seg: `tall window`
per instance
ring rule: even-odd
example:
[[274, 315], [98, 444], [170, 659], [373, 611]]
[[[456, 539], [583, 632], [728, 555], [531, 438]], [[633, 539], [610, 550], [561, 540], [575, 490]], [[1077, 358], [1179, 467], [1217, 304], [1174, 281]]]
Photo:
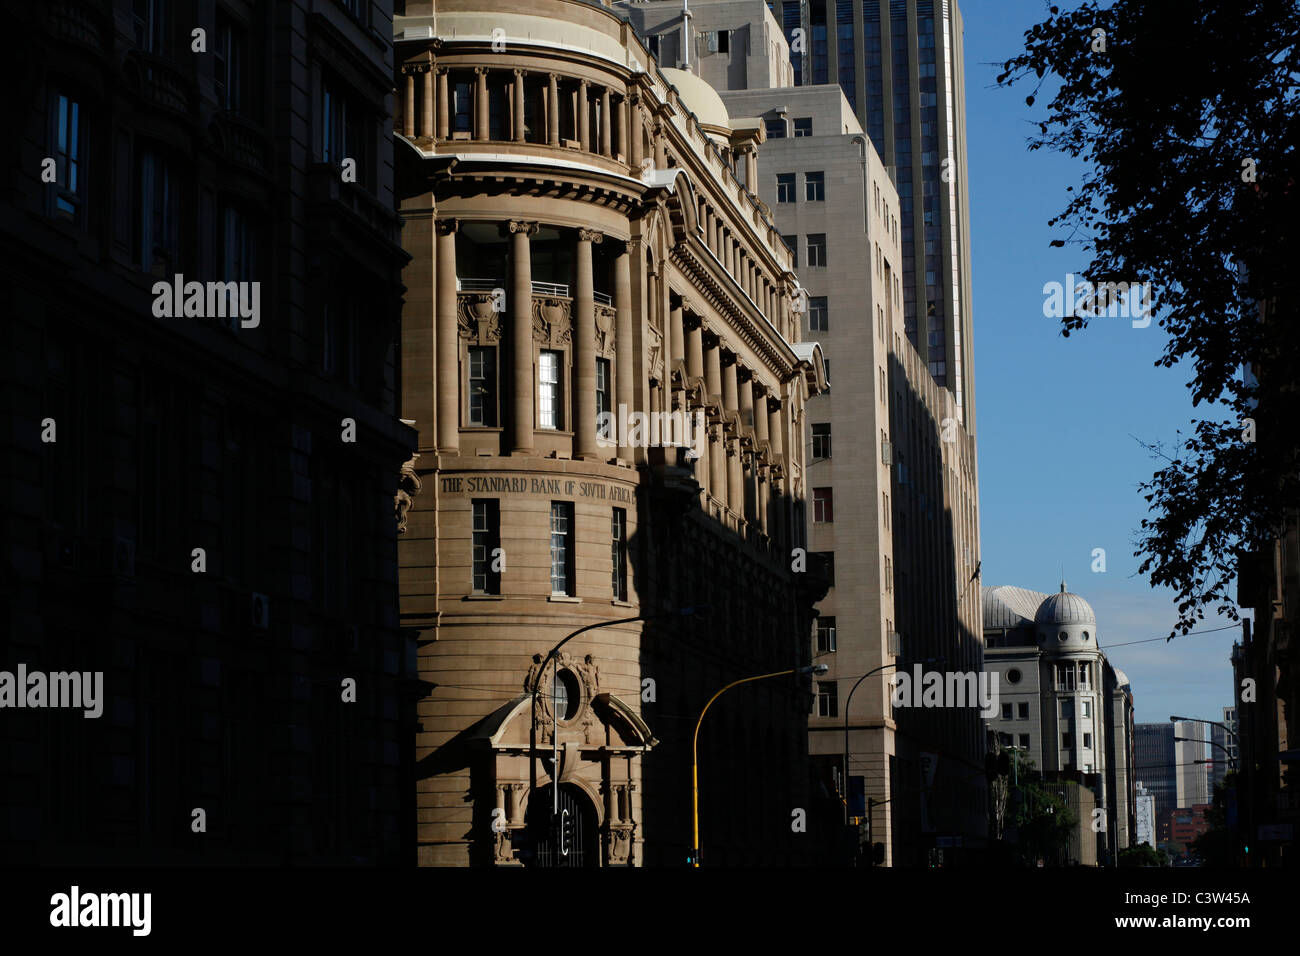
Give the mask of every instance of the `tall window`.
[[809, 325], [810, 331], [828, 331], [828, 297], [823, 296], [809, 298]]
[[142, 149], [138, 157], [136, 171], [136, 221], [137, 262], [144, 271], [159, 275], [174, 273], [179, 260], [179, 241], [180, 188], [174, 167], [163, 155], [151, 149]]
[[831, 423], [815, 423], [811, 425], [812, 437], [812, 453], [814, 460], [822, 460], [831, 458], [832, 445]]
[[475, 594], [500, 594], [500, 576], [497, 561], [499, 545], [499, 501], [495, 499], [473, 499], [472, 504], [472, 587]]
[[238, 206], [223, 202], [220, 214], [220, 251], [219, 272], [224, 281], [245, 281], [254, 278], [255, 244], [255, 232], [247, 216]]
[[468, 419], [471, 426], [484, 427], [495, 427], [497, 423], [497, 391], [496, 348], [491, 346], [471, 346], [468, 351], [469, 367]]
[[1090, 664], [1082, 661], [1079, 665], [1079, 684], [1080, 688], [1089, 688], [1091, 684], [1090, 674], [1091, 670]]
[[472, 108], [473, 86], [469, 81], [452, 83], [452, 132], [472, 132], [472, 122], [473, 112]]
[[791, 203], [795, 202], [795, 173], [780, 173], [776, 175], [777, 191], [777, 199], [778, 203]]
[[824, 171], [805, 172], [805, 197], [806, 201], [824, 201], [825, 197], [824, 178]]
[[817, 713], [819, 717], [829, 717], [833, 718], [838, 716], [838, 702], [837, 683], [833, 681], [822, 681], [817, 683]]
[[598, 428], [598, 437], [604, 440], [611, 441], [615, 438], [612, 419], [610, 415], [612, 410], [611, 375], [611, 364], [609, 359], [597, 358], [596, 363], [596, 408]]
[[826, 267], [827, 261], [826, 234], [808, 234], [808, 267]]
[[828, 653], [836, 651], [836, 617], [818, 617], [816, 624], [817, 653]]
[[573, 504], [568, 502], [551, 502], [551, 541], [550, 545], [551, 567], [551, 590], [553, 595], [575, 596], [573, 538]]
[[132, 21], [135, 43], [141, 49], [149, 53], [160, 54], [165, 53], [165, 11], [168, 4], [167, 0], [132, 0]]
[[55, 187], [54, 212], [58, 217], [78, 222], [82, 221], [85, 190], [82, 166], [85, 147], [85, 132], [80, 104], [66, 95], [58, 94], [51, 102], [53, 133], [52, 138], [56, 180]]
[[372, 124], [364, 111], [333, 85], [327, 85], [323, 88], [321, 158], [325, 162], [340, 166], [347, 159], [354, 160], [356, 181], [368, 189], [373, 189], [374, 175]]
[[814, 523], [828, 523], [833, 522], [833, 491], [830, 487], [814, 488]]
[[612, 594], [614, 600], [627, 601], [627, 522], [625, 509], [616, 508], [612, 510], [611, 539]]
[[234, 112], [240, 112], [243, 99], [243, 75], [246, 45], [244, 35], [224, 13], [218, 12], [216, 33], [213, 52], [217, 99], [224, 109]]
[[552, 429], [559, 429], [563, 427], [562, 404], [562, 394], [560, 382], [560, 369], [562, 362], [562, 352], [543, 349], [539, 357], [539, 419], [541, 428]]

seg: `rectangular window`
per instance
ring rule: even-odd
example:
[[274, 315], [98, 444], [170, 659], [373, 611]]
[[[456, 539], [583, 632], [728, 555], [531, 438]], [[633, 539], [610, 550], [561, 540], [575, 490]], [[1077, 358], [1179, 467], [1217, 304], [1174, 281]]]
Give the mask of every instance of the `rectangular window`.
[[892, 592], [893, 588], [893, 569], [892, 560], [888, 555], [884, 559], [885, 583], [885, 588], [886, 592]]
[[824, 172], [819, 171], [805, 173], [805, 201], [824, 201], [825, 197], [824, 180]]
[[717, 34], [717, 52], [722, 53], [730, 53], [730, 30], [719, 30]]
[[1019, 734], [1019, 746], [1026, 748], [1030, 746], [1030, 734]]
[[539, 357], [539, 424], [541, 428], [552, 429], [559, 429], [563, 427], [563, 419], [561, 406], [562, 394], [560, 379], [560, 370], [562, 362], [562, 352], [543, 349]]
[[1090, 672], [1090, 664], [1084, 662], [1079, 664], [1079, 687], [1085, 689], [1091, 687]]
[[816, 644], [818, 653], [830, 653], [836, 651], [836, 617], [819, 617], [816, 622]]
[[1017, 707], [1017, 715], [1018, 719], [1029, 719], [1029, 706], [1028, 702], [1018, 702]]
[[812, 136], [812, 120], [810, 116], [805, 118], [796, 118], [794, 121], [794, 135], [796, 138]]
[[809, 267], [826, 267], [827, 260], [826, 234], [809, 234], [807, 238], [808, 242], [808, 252], [807, 263]]
[[1092, 749], [1092, 734], [1085, 732], [1083, 735], [1083, 747], [1086, 749]]
[[765, 121], [766, 139], [786, 138], [787, 132], [787, 125], [785, 119], [781, 118], [779, 119], [769, 119]]
[[495, 499], [473, 499], [472, 504], [473, 525], [472, 532], [472, 587], [475, 594], [500, 594], [499, 553], [499, 501]]
[[833, 523], [833, 492], [830, 487], [814, 488], [814, 523]]
[[832, 444], [831, 423], [815, 423], [811, 425], [812, 437], [812, 454], [814, 460], [823, 460], [831, 458]]
[[828, 717], [833, 718], [838, 716], [838, 702], [837, 683], [833, 681], [819, 681], [817, 685], [817, 713], [819, 717]]
[[132, 19], [135, 43], [141, 50], [155, 54], [163, 54], [165, 50], [165, 10], [167, 6], [167, 0], [132, 0]]
[[1068, 699], [1060, 701], [1060, 713], [1062, 718], [1073, 718], [1073, 701]]
[[1073, 744], [1072, 739], [1072, 735], [1069, 731], [1061, 733], [1061, 745], [1062, 749], [1067, 749], [1072, 748]]
[[795, 202], [795, 173], [780, 173], [776, 175], [777, 191], [777, 203], [791, 203]]
[[564, 596], [575, 596], [573, 537], [573, 504], [568, 502], [551, 502], [551, 538], [550, 545], [551, 567], [551, 590], [553, 595]]
[[85, 192], [84, 175], [82, 165], [85, 152], [85, 128], [80, 103], [66, 95], [58, 94], [51, 102], [51, 118], [53, 129], [51, 154], [55, 160], [56, 189], [54, 195], [54, 215], [75, 222], [82, 222]]
[[489, 346], [470, 346], [468, 352], [469, 365], [468, 386], [468, 421], [471, 426], [482, 427], [495, 427], [497, 423], [497, 387], [496, 348]]
[[158, 275], [170, 275], [176, 271], [180, 257], [179, 221], [181, 200], [179, 179], [172, 164], [159, 152], [146, 148], [139, 152], [136, 170], [136, 249], [137, 263], [143, 271]]
[[615, 508], [612, 513], [611, 534], [612, 595], [614, 600], [627, 601], [627, 521], [625, 509]]
[[472, 104], [473, 85], [469, 82], [454, 82], [451, 90], [453, 102], [451, 111], [453, 120], [452, 131], [465, 133], [472, 132], [473, 115]]
[[224, 281], [249, 281], [255, 277], [255, 230], [242, 210], [230, 203], [222, 203], [220, 216], [219, 272]]
[[1002, 703], [1001, 713], [1002, 719], [1007, 720], [1012, 719], [1012, 703]]
[[1091, 716], [1091, 701], [1086, 699], [1081, 701], [1081, 716], [1086, 718]]
[[828, 331], [828, 297], [824, 296], [809, 297], [809, 331]]
[[611, 377], [611, 364], [609, 359], [597, 358], [596, 363], [596, 408], [599, 438], [608, 441], [615, 440], [613, 429]]
[[815, 563], [810, 560], [809, 569], [815, 571], [819, 564], [827, 579], [829, 587], [835, 587], [835, 563], [833, 550], [824, 552], [810, 552], [809, 557], [815, 559]]

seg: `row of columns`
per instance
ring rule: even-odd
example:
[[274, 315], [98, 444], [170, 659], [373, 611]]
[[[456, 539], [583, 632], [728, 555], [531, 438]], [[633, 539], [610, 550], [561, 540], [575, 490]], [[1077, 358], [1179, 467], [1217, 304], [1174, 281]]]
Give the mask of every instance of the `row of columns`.
[[734, 236], [731, 230], [706, 200], [701, 200], [699, 215], [708, 246], [718, 258], [727, 272], [732, 275], [763, 314], [784, 332], [786, 328], [781, 296], [777, 285], [766, 276], [757, 261]]
[[[584, 150], [613, 158], [618, 147], [631, 167], [640, 168], [642, 127], [639, 95], [618, 93], [605, 86], [598, 87], [599, 119], [597, 129], [591, 129], [592, 84], [587, 79], [578, 79], [576, 90], [577, 136]], [[451, 78], [449, 69], [426, 64], [414, 64], [404, 68], [405, 81], [403, 131], [406, 136], [447, 140], [451, 134]], [[483, 67], [473, 67], [475, 92], [472, 136], [478, 140], [490, 139], [489, 74], [507, 72]], [[510, 68], [511, 140], [525, 143], [525, 105], [527, 69]], [[559, 74], [548, 71], [545, 90], [546, 144], [553, 146], [561, 145], [560, 113], [561, 92]], [[417, 82], [422, 106], [417, 116]]]
[[[505, 331], [509, 343], [502, 380], [510, 383], [504, 393], [510, 396], [509, 444], [512, 454], [535, 454], [536, 393], [532, 313], [531, 238], [539, 230], [536, 222], [510, 220], [500, 227], [509, 236], [509, 272], [507, 288]], [[439, 454], [459, 454], [460, 389], [457, 305], [456, 219], [439, 219], [436, 224], [436, 294], [437, 446]], [[590, 460], [601, 458], [596, 436], [596, 332], [594, 279], [592, 245], [603, 240], [601, 232], [582, 228], [577, 234], [576, 257], [577, 280], [573, 300], [573, 364], [576, 380], [574, 403], [574, 457]], [[617, 401], [630, 408], [633, 402], [631, 256], [626, 245], [614, 256], [615, 370]], [[618, 448], [618, 458], [632, 464], [632, 449]]]

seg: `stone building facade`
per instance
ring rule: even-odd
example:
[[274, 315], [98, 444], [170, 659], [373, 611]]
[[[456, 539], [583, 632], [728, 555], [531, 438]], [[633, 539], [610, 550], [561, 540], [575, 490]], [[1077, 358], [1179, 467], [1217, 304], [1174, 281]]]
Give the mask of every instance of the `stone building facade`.
[[[100, 717], [65, 709], [5, 710], [0, 722], [0, 857], [11, 863], [408, 863], [414, 860], [414, 643], [398, 629], [395, 491], [416, 436], [396, 418], [401, 267], [391, 165], [392, 48], [374, 40], [389, 30], [391, 5], [230, 0], [88, 0], [5, 5], [4, 55], [15, 77], [5, 100], [0, 246], [0, 670], [103, 672]], [[185, 281], [245, 283], [260, 304], [256, 315], [159, 313], [158, 290]]]
[[[798, 286], [786, 250], [767, 212], [737, 181], [764, 134], [756, 123], [731, 119], [715, 92], [691, 73], [663, 69], [611, 9], [574, 0], [544, 0], [525, 9], [496, 0], [408, 4], [396, 20], [398, 173], [404, 246], [413, 258], [404, 274], [402, 408], [419, 432], [418, 480], [401, 551], [403, 624], [420, 632], [419, 674], [427, 683], [417, 749], [419, 860], [424, 865], [681, 865], [692, 851], [692, 753], [695, 722], [714, 693], [732, 681], [787, 671], [731, 690], [710, 708], [698, 740], [701, 844], [705, 864], [810, 862], [821, 810], [809, 785], [806, 731], [809, 653], [812, 604], [826, 584], [803, 536], [807, 475], [801, 438], [808, 397], [826, 387], [821, 350], [800, 341]], [[554, 660], [547, 651], [583, 627]]]

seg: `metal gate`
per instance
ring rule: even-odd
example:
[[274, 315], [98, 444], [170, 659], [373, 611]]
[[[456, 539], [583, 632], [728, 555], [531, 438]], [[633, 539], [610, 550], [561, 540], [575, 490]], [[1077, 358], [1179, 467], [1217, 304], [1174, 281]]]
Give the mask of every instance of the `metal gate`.
[[552, 816], [553, 797], [549, 788], [539, 791], [534, 799], [530, 801], [530, 821], [535, 833], [535, 848], [534, 865], [541, 867], [593, 867], [599, 865], [594, 807], [585, 795], [568, 785], [561, 785], [558, 803], [558, 816]]

